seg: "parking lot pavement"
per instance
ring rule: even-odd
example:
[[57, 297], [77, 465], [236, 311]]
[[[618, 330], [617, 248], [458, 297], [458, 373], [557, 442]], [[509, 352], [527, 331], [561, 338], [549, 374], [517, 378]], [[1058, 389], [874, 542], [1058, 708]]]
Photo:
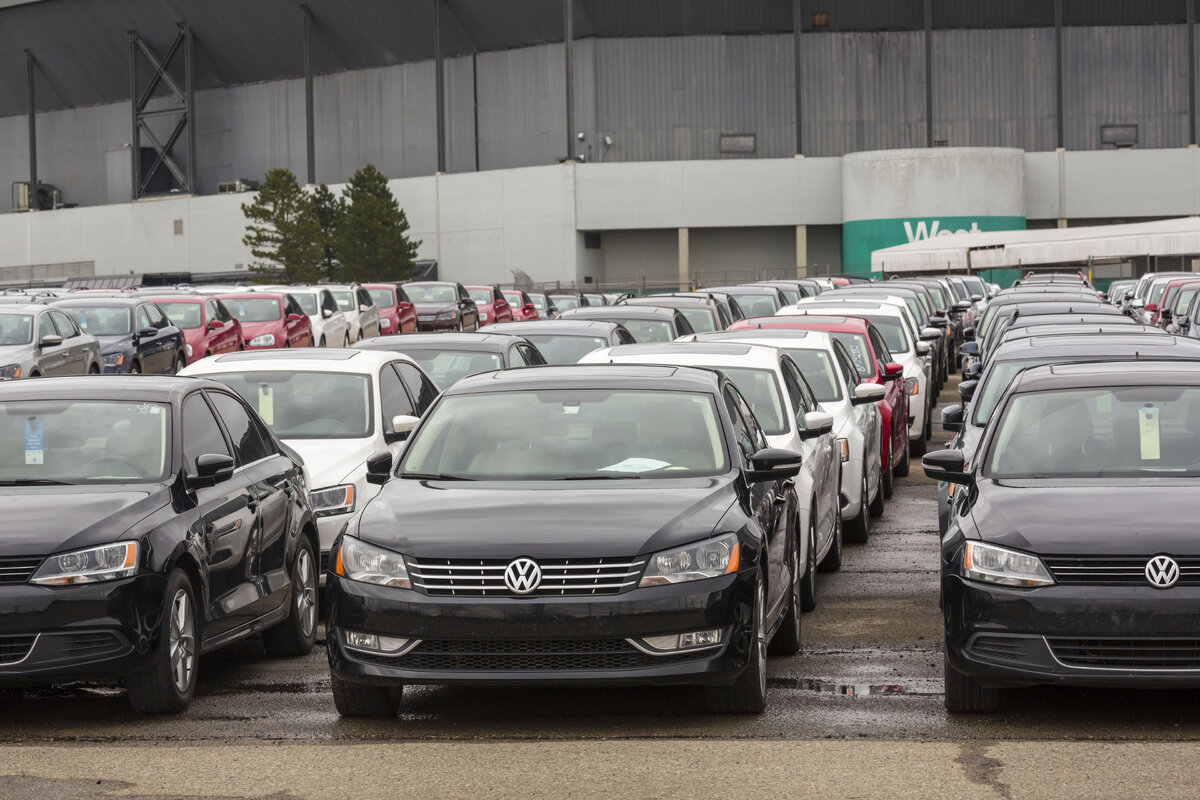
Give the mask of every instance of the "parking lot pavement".
[[[818, 610], [803, 617], [804, 651], [796, 657], [771, 659], [769, 710], [756, 718], [704, 714], [701, 692], [687, 688], [622, 690], [416, 688], [408, 692], [397, 720], [341, 720], [334, 711], [323, 647], [302, 659], [268, 659], [257, 642], [244, 642], [203, 660], [195, 703], [180, 717], [134, 716], [118, 689], [83, 685], [0, 695], [0, 777], [0, 797], [105, 796], [283, 797], [405, 795], [395, 787], [420, 785], [438, 796], [571, 795], [650, 796], [766, 793], [778, 786], [779, 768], [803, 777], [805, 791], [844, 796], [1046, 797], [1062, 785], [1091, 786], [1090, 796], [1195, 796], [1197, 772], [1178, 766], [1200, 736], [1200, 693], [1038, 689], [1007, 693], [997, 715], [949, 717], [942, 708], [940, 625], [936, 572], [937, 533], [935, 488], [915, 461], [865, 545], [847, 545], [842, 572], [820, 575]], [[943, 390], [944, 402], [956, 396], [956, 380]], [[312, 744], [357, 746], [314, 750]], [[730, 778], [746, 791], [731, 791]], [[948, 437], [936, 430], [934, 445]]]

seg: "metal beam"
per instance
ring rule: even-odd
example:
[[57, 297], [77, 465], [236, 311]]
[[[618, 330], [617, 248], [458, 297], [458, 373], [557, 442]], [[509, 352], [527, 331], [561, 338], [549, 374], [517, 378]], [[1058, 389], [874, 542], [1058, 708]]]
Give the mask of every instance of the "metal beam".
[[1195, 36], [1195, 0], [1187, 0], [1186, 13], [1188, 45], [1188, 98], [1189, 120], [1189, 143], [1195, 146], [1198, 142], [1197, 135], [1196, 81]]
[[196, 133], [195, 126], [192, 122], [194, 118], [195, 103], [193, 46], [194, 38], [189, 25], [185, 22], [179, 24], [181, 34], [184, 38], [184, 56], [186, 104], [185, 116], [181, 119], [179, 125], [186, 126], [187, 169], [186, 192], [190, 194], [197, 194], [196, 141]]
[[1056, 60], [1056, 96], [1057, 148], [1065, 148], [1064, 92], [1063, 47], [1062, 37], [1063, 29], [1063, 7], [1062, 0], [1055, 0], [1055, 38]]
[[38, 209], [38, 194], [39, 182], [37, 166], [36, 131], [36, 109], [35, 76], [36, 62], [31, 50], [25, 49], [28, 85], [28, 146], [30, 166], [29, 189], [27, 195], [27, 202], [28, 210], [33, 211]]
[[574, 0], [563, 0], [564, 18], [564, 49], [566, 93], [566, 122], [567, 148], [566, 156], [568, 160], [574, 161], [576, 156], [576, 141], [574, 99], [574, 79], [573, 46], [574, 42], [573, 13]]
[[934, 139], [933, 124], [933, 94], [932, 51], [931, 43], [932, 35], [932, 0], [924, 0], [924, 36], [925, 58], [925, 100], [927, 147], [932, 147]]
[[[179, 32], [163, 59], [159, 59], [134, 29], [128, 32], [130, 43], [130, 86], [132, 133], [131, 171], [133, 200], [141, 198], [160, 167], [166, 167], [184, 192], [196, 194], [196, 147], [193, 121], [195, 104], [193, 53], [193, 37], [189, 26], [181, 21], [178, 25]], [[161, 142], [148, 125], [148, 119], [176, 114], [178, 118], [166, 143]], [[146, 109], [160, 84], [166, 85], [179, 105], [152, 110]], [[145, 175], [141, 170], [141, 146], [143, 139], [155, 149], [156, 159]], [[138, 58], [144, 58], [153, 69], [150, 81], [144, 88], [139, 89]], [[171, 151], [185, 131], [186, 171], [179, 166]], [[184, 79], [182, 88], [168, 71], [179, 52], [182, 52]]]
[[437, 153], [437, 173], [446, 173], [446, 137], [444, 63], [441, 26], [442, 0], [433, 0], [434, 8], [434, 40], [436, 115]]
[[314, 19], [309, 5], [301, 5], [303, 16], [303, 53], [305, 84], [306, 140], [306, 184], [315, 184], [315, 133], [314, 110], [314, 88], [311, 58], [311, 27]]
[[130, 63], [131, 145], [131, 199], [135, 200], [139, 198], [141, 181], [140, 168], [140, 155], [141, 151], [140, 132], [140, 113], [137, 90], [138, 84], [138, 72], [137, 68], [138, 60], [138, 33], [131, 29], [128, 33], [129, 41]]
[[804, 0], [793, 0], [793, 37], [795, 100], [795, 154], [799, 155], [803, 153], [802, 120], [802, 96], [801, 79], [802, 75], [801, 60], [802, 51], [801, 44], [802, 21]]

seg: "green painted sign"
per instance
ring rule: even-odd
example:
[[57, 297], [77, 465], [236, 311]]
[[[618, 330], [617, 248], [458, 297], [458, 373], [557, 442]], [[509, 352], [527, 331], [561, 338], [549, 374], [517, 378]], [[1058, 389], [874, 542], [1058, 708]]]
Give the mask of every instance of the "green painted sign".
[[875, 250], [924, 240], [936, 237], [987, 231], [1022, 230], [1026, 228], [1026, 220], [1022, 217], [1006, 216], [994, 217], [945, 216], [935, 217], [851, 221], [843, 223], [843, 270], [847, 273], [867, 274], [871, 272], [871, 255]]

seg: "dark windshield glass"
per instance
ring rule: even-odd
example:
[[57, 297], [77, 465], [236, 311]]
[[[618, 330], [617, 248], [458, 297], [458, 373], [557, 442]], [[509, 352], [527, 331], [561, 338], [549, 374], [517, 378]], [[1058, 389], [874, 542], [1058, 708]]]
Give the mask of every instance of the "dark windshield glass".
[[975, 394], [972, 404], [972, 421], [974, 425], [982, 427], [986, 424], [1003, 394], [1020, 371], [1029, 367], [1058, 361], [1062, 359], [1046, 358], [1031, 358], [1028, 359], [992, 362], [982, 385]]
[[[575, 364], [586, 354], [600, 348], [610, 346], [606, 339], [590, 336], [526, 333], [525, 338], [531, 341], [541, 353], [548, 364]], [[438, 382], [440, 386], [445, 384]]]
[[787, 433], [787, 427], [784, 421], [781, 395], [775, 373], [765, 369], [739, 368], [721, 367], [721, 371], [727, 375], [737, 387], [751, 408], [760, 426], [767, 435], [781, 435]]
[[127, 307], [113, 307], [93, 306], [85, 307], [75, 306], [64, 309], [77, 321], [82, 330], [94, 336], [104, 336], [127, 335], [132, 333], [132, 317], [131, 310]]
[[372, 435], [373, 429], [371, 413], [371, 384], [369, 376], [328, 372], [300, 372], [265, 371], [256, 373], [207, 374], [203, 377], [221, 382], [239, 394], [255, 409], [266, 424], [282, 439], [333, 439], [362, 438]]
[[405, 288], [410, 300], [416, 304], [439, 303], [447, 304], [456, 302], [458, 298], [455, 286], [438, 285], [406, 284]]

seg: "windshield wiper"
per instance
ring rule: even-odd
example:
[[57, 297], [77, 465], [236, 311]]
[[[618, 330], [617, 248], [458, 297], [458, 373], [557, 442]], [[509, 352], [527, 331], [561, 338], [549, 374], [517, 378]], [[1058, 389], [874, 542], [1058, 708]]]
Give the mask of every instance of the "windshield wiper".
[[8, 479], [0, 480], [0, 486], [15, 486], [38, 485], [72, 485], [70, 482], [44, 478], [19, 478], [17, 479]]
[[640, 479], [641, 475], [634, 473], [620, 473], [618, 474], [575, 475], [573, 475], [556, 478], [552, 480], [572, 481], [595, 480], [611, 480]]
[[428, 473], [407, 472], [398, 474], [401, 479], [429, 480], [452, 481], [471, 481], [476, 479], [457, 475]]

